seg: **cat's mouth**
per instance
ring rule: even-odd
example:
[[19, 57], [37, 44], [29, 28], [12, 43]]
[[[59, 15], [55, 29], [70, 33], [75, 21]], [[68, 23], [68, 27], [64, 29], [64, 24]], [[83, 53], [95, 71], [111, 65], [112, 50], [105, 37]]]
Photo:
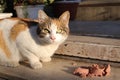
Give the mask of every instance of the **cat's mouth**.
[[45, 45], [47, 45], [57, 43], [56, 41], [49, 38], [50, 39], [46, 38], [40, 38], [39, 36], [39, 40], [40, 44]]
[[55, 43], [57, 41], [50, 39], [50, 43]]

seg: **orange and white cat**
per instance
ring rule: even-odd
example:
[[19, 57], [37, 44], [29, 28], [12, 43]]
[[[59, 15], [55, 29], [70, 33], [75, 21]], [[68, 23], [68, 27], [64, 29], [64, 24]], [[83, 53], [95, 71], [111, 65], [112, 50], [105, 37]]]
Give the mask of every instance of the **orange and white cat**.
[[59, 46], [62, 43], [67, 39], [69, 32], [69, 25], [68, 27], [70, 15], [69, 11], [64, 12], [59, 18], [52, 18], [48, 17], [44, 11], [40, 10], [39, 9], [38, 16], [38, 26], [28, 26], [28, 24], [26, 22], [19, 19], [14, 19], [10, 18], [8, 19], [4, 19], [0, 20], [0, 65], [8, 66], [13, 67], [15, 67], [19, 65], [19, 62], [27, 59], [31, 67], [34, 69], [42, 68], [42, 63], [40, 62], [47, 62], [51, 61], [51, 57]]

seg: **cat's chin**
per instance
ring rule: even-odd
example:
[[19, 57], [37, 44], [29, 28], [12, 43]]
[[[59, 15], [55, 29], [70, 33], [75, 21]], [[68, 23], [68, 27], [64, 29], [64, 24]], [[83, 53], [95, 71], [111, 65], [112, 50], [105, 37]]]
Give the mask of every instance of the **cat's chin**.
[[59, 44], [59, 42], [51, 40], [46, 41], [46, 44]]
[[39, 39], [40, 44], [44, 45], [57, 44], [58, 42], [46, 39], [40, 38]]
[[45, 41], [45, 44], [48, 45], [55, 44], [56, 45], [60, 45], [62, 42], [49, 40], [50, 41]]

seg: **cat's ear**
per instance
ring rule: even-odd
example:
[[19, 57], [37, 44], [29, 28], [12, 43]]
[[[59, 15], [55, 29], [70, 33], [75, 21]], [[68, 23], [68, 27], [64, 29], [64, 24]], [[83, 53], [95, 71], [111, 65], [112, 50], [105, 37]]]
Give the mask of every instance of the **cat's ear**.
[[60, 21], [64, 22], [66, 26], [69, 24], [70, 14], [70, 12], [68, 11], [66, 11], [59, 17]]
[[49, 18], [46, 13], [42, 10], [39, 10], [38, 13], [38, 19], [39, 23], [41, 23], [45, 22], [45, 20]]

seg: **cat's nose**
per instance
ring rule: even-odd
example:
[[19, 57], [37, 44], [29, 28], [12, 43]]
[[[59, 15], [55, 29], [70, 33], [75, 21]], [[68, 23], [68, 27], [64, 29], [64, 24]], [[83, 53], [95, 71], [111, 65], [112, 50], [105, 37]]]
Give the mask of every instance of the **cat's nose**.
[[55, 36], [50, 36], [50, 39], [54, 41], [56, 39]]

